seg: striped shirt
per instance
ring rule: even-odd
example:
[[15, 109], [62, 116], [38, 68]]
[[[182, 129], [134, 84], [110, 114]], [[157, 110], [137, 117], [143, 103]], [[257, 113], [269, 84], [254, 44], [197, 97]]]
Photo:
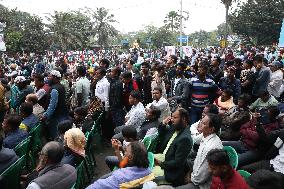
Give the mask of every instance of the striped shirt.
[[189, 85], [191, 93], [191, 106], [194, 107], [198, 107], [202, 108], [204, 107], [212, 101], [213, 101], [216, 96], [216, 95], [218, 88], [214, 81], [211, 79], [207, 77], [206, 78], [204, 81], [201, 81], [198, 77], [194, 77], [189, 80]]

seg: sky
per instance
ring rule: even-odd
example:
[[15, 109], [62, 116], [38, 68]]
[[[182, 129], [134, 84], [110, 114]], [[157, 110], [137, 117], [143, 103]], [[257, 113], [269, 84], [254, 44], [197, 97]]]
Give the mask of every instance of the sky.
[[[136, 31], [143, 29], [147, 25], [151, 25], [159, 27], [163, 25], [163, 21], [167, 13], [172, 10], [176, 11], [180, 11], [180, 0], [139, 0], [141, 1], [133, 0], [0, 0], [0, 3], [10, 8], [16, 8], [19, 10], [38, 15], [44, 18], [49, 13], [56, 11], [78, 10], [79, 8], [90, 7], [88, 8], [104, 7], [109, 9], [110, 13], [114, 14], [115, 18], [118, 22], [115, 26], [118, 30], [124, 33]], [[200, 30], [211, 31], [218, 28], [216, 27], [225, 21], [225, 8], [221, 1], [222, 0], [182, 0], [183, 4], [183, 10], [189, 12], [189, 17], [188, 21], [184, 22], [185, 29], [183, 31], [187, 34]]]

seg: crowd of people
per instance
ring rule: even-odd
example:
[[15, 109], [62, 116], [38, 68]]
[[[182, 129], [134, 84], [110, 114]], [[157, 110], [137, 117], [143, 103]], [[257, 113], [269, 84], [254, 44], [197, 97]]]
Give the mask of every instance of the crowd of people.
[[[242, 46], [238, 49], [228, 49], [222, 52], [219, 48], [201, 49], [193, 49], [191, 56], [184, 56], [179, 53], [170, 55], [161, 50], [154, 51], [139, 49], [121, 53], [115, 51], [69, 52], [49, 52], [45, 55], [17, 55], [13, 57], [3, 54], [0, 67], [0, 121], [2, 125], [0, 140], [0, 174], [19, 158], [13, 150], [16, 146], [29, 136], [29, 132], [40, 123], [43, 129], [41, 138], [44, 144], [38, 158], [38, 164], [33, 172], [21, 177], [25, 181], [23, 185], [29, 189], [71, 188], [76, 181], [76, 168], [85, 157], [85, 148], [86, 144], [85, 133], [91, 130], [95, 117], [102, 112], [104, 116], [101, 126], [102, 145], [114, 148], [114, 154], [106, 154], [105, 162], [110, 169], [109, 173], [89, 185], [87, 189], [130, 188], [143, 184], [146, 188], [215, 189], [258, 189], [283, 189], [284, 159], [284, 131], [283, 78], [284, 50], [275, 48], [246, 48]], [[142, 142], [145, 137], [157, 142], [152, 151], [154, 155], [154, 166], [150, 168], [147, 149]], [[238, 155], [238, 166], [233, 168], [228, 152], [223, 149], [227, 146], [234, 148]], [[245, 180], [237, 170], [245, 170], [252, 175]]]

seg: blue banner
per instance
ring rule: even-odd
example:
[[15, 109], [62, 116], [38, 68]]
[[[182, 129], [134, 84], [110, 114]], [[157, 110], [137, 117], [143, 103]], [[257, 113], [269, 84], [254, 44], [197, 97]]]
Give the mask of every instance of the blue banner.
[[188, 42], [188, 36], [181, 36], [177, 38], [177, 41], [180, 42], [180, 41], [184, 43]]
[[278, 46], [280, 47], [284, 47], [284, 18], [283, 21], [280, 34], [279, 42]]

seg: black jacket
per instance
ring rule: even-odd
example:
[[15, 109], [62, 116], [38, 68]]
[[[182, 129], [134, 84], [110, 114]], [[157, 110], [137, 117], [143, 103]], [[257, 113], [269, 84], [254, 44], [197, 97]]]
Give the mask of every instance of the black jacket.
[[148, 130], [152, 128], [158, 128], [159, 124], [159, 121], [157, 120], [155, 121], [145, 121], [140, 128], [140, 131], [138, 133], [138, 137], [139, 139], [143, 139], [145, 136]]
[[[166, 154], [165, 155], [165, 161], [160, 164], [161, 168], [164, 169], [165, 179], [169, 182], [173, 184], [174, 186], [178, 186], [184, 184], [184, 177], [186, 173], [185, 167], [186, 163], [186, 160], [191, 150], [192, 146], [192, 142], [191, 135], [189, 127], [186, 128], [181, 130], [171, 144]], [[168, 143], [175, 131], [173, 126], [168, 127], [164, 125], [161, 124], [159, 127], [159, 139], [160, 153], [164, 153], [163, 152], [167, 146]]]
[[[189, 107], [189, 103], [190, 95], [189, 85], [187, 79], [185, 78], [181, 78], [176, 85], [175, 90], [175, 95], [172, 96], [172, 99], [177, 101], [178, 104], [181, 104], [182, 107], [186, 109]], [[172, 83], [173, 89], [174, 87], [174, 81], [173, 79]], [[173, 95], [173, 91], [172, 89], [172, 93]]]
[[121, 81], [118, 78], [116, 79], [109, 78], [110, 85], [109, 98], [109, 103], [110, 109], [111, 111], [119, 109], [123, 109], [123, 85]]

